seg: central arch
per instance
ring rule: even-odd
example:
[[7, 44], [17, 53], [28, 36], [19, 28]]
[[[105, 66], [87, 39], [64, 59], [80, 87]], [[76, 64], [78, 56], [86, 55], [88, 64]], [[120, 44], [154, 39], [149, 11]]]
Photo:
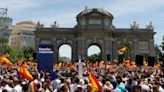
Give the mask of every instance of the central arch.
[[61, 62], [67, 63], [71, 63], [72, 59], [72, 49], [71, 45], [64, 43], [65, 44], [61, 44], [58, 48], [58, 61]]
[[89, 61], [94, 63], [97, 62], [101, 61], [102, 59], [102, 48], [97, 44], [92, 44], [88, 46], [87, 51], [87, 57]]

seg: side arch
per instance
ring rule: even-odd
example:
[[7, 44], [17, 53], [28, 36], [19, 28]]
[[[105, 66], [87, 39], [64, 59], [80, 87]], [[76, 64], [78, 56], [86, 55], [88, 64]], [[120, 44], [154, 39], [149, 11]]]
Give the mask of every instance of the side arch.
[[66, 45], [70, 46], [71, 50], [71, 58], [70, 56], [71, 60], [72, 63], [73, 59], [73, 48], [74, 48], [72, 43], [67, 41], [60, 41], [62, 40], [58, 41], [59, 42], [55, 44], [56, 46], [56, 54], [55, 52], [56, 56], [55, 54], [56, 58], [55, 56], [56, 60], [55, 58], [56, 62], [57, 64], [59, 61], [59, 50], [61, 46]]
[[[95, 61], [99, 61], [102, 60], [102, 48], [99, 44], [93, 43], [94, 44], [90, 44], [87, 48], [87, 59], [91, 61], [93, 60], [95, 63]], [[91, 58], [92, 54], [93, 56], [94, 54], [98, 54], [96, 56], [96, 58]], [[93, 51], [93, 49], [94, 47], [94, 50], [98, 50], [97, 51]], [[90, 55], [89, 56], [89, 54], [90, 54]], [[90, 57], [90, 58], [89, 59], [89, 57]]]

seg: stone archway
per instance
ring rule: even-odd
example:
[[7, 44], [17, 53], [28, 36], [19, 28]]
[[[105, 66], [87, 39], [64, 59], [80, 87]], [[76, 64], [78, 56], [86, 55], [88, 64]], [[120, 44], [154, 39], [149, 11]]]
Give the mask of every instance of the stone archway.
[[87, 60], [87, 50], [89, 46], [93, 43], [97, 43], [101, 48], [102, 55], [101, 56], [102, 60], [107, 61], [107, 58], [108, 54], [111, 58], [110, 60], [118, 59], [117, 58], [117, 50], [121, 48], [123, 46], [120, 44], [127, 45], [131, 53], [130, 57], [134, 60], [136, 55], [145, 54], [150, 55], [150, 56], [154, 55], [154, 48], [153, 50], [154, 44], [154, 37], [153, 37], [155, 33], [153, 29], [152, 30], [145, 28], [147, 29], [143, 29], [137, 28], [136, 30], [136, 24], [132, 24], [132, 28], [118, 28], [113, 25], [113, 18], [114, 18], [112, 14], [104, 10], [96, 8], [92, 8], [94, 9], [86, 9], [78, 14], [76, 17], [77, 23], [78, 24], [71, 28], [55, 27], [54, 29], [55, 23], [53, 27], [44, 27], [42, 26], [38, 23], [35, 33], [36, 35], [36, 48], [38, 48], [38, 45], [43, 44], [42, 41], [47, 44], [53, 44], [54, 46], [54, 53], [55, 57], [54, 60], [56, 64], [58, 61], [58, 48], [61, 44], [68, 43], [72, 48], [72, 61], [75, 62], [78, 60], [78, 56], [80, 56], [86, 60]]
[[68, 44], [63, 44], [59, 46], [58, 49], [58, 61], [60, 62], [71, 63], [72, 59], [72, 47]]
[[[67, 45], [69, 49], [70, 48], [71, 49], [69, 53], [71, 56], [70, 55], [71, 61], [72, 63], [73, 59], [73, 44], [65, 41], [61, 41], [55, 44], [56, 50], [55, 57], [55, 61], [59, 62], [59, 58], [60, 56], [59, 55], [60, 51], [60, 47], [64, 46], [62, 45]], [[68, 53], [67, 54], [68, 56]]]
[[101, 59], [102, 61], [102, 49], [99, 45], [95, 44], [92, 44], [88, 46], [87, 51], [87, 58], [89, 61], [96, 62], [98, 61], [98, 63]]

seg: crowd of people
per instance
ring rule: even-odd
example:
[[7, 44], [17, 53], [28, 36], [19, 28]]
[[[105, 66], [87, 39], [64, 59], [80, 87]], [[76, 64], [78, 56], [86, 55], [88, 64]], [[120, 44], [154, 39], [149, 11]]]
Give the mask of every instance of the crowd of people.
[[100, 63], [92, 64], [94, 63], [86, 63], [83, 67], [83, 77], [79, 79], [78, 73], [78, 69], [76, 64], [58, 64], [54, 65], [53, 72], [38, 71], [37, 69], [37, 65], [33, 63], [26, 63], [27, 68], [33, 77], [33, 80], [28, 80], [25, 78], [19, 75], [19, 69], [18, 64], [14, 64], [12, 67], [8, 67], [3, 65], [0, 65], [0, 92], [93, 92], [93, 86], [91, 82], [90, 83], [88, 67], [91, 69], [102, 88], [102, 90], [97, 91], [100, 92], [164, 92], [164, 75], [163, 70], [162, 68], [158, 68], [146, 66], [138, 66], [128, 67], [121, 65], [110, 64]]

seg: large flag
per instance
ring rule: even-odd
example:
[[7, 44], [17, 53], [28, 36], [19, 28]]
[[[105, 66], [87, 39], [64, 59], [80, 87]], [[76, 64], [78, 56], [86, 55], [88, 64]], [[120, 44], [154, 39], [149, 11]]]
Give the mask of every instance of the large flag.
[[92, 71], [89, 69], [88, 68], [89, 72], [89, 78], [92, 85], [92, 92], [102, 92], [102, 87], [99, 83], [99, 82]]
[[0, 61], [1, 59], [2, 64], [4, 64], [10, 67], [12, 66], [12, 63], [9, 61], [11, 60], [9, 60], [5, 57], [4, 56], [0, 56]]
[[119, 52], [123, 52], [123, 54], [126, 50], [126, 47], [124, 47], [119, 50], [117, 51]]
[[32, 76], [23, 64], [22, 66], [21, 64], [20, 68], [19, 75], [24, 77], [29, 80], [33, 80], [33, 77]]

